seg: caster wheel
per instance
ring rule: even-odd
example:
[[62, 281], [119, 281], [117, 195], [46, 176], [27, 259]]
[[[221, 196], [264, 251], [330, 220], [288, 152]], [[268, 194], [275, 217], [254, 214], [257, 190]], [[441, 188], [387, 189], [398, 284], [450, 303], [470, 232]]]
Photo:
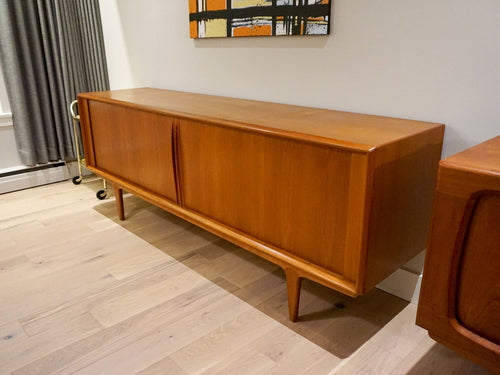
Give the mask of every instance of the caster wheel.
[[72, 179], [72, 183], [76, 185], [79, 185], [82, 181], [82, 177], [80, 176], [74, 176]]
[[104, 200], [107, 196], [107, 191], [105, 190], [99, 190], [96, 194], [97, 199], [102, 200]]

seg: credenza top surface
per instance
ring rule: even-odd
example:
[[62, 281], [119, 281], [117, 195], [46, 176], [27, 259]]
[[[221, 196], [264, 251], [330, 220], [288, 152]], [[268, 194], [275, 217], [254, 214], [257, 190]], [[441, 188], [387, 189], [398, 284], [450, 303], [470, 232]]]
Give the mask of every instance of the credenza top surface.
[[496, 174], [500, 176], [500, 136], [493, 138], [445, 159], [441, 161], [441, 165], [444, 166], [454, 168], [475, 170], [476, 172], [480, 172], [488, 174]]
[[442, 124], [338, 111], [316, 108], [257, 101], [166, 90], [150, 88], [138, 88], [136, 89], [117, 90], [79, 94], [79, 98], [115, 103], [185, 118], [218, 123], [248, 129], [252, 129], [271, 134], [299, 137], [312, 141], [341, 146], [362, 151], [366, 151], [442, 126]]

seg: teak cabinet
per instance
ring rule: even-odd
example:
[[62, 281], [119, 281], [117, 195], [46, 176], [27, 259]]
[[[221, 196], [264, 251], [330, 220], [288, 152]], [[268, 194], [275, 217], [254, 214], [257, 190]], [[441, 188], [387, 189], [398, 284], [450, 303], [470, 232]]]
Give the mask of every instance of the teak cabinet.
[[425, 247], [432, 197], [442, 145], [444, 125], [327, 110], [146, 88], [81, 94], [78, 98], [87, 167], [114, 185], [120, 217], [124, 219], [122, 189], [130, 192], [281, 266], [286, 272], [291, 320], [297, 319], [301, 278], [307, 278], [351, 296], [365, 293]]
[[483, 365], [500, 374], [500, 136], [446, 159], [440, 162], [429, 244], [427, 251], [417, 317], [417, 324], [427, 329], [431, 337]]

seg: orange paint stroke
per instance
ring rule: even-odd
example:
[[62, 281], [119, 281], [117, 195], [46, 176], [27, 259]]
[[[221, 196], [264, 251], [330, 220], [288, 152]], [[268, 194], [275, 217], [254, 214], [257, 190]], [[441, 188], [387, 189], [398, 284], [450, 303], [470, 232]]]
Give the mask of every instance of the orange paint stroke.
[[198, 22], [196, 21], [190, 21], [190, 37], [193, 38], [198, 38]]
[[272, 33], [272, 29], [270, 25], [262, 25], [260, 26], [244, 27], [240, 27], [233, 30], [233, 36], [237, 37], [242, 36], [246, 36], [267, 35], [271, 35]]
[[325, 17], [321, 16], [322, 17], [308, 17], [307, 20], [309, 21], [326, 22]]
[[226, 9], [226, 0], [207, 0], [207, 11], [218, 10], [222, 10]]
[[189, 13], [196, 13], [197, 11], [197, 0], [189, 0]]

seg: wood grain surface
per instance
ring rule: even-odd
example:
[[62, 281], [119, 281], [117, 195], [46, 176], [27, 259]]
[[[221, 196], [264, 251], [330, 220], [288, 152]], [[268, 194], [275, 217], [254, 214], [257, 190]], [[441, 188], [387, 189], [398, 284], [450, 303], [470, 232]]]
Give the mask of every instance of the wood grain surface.
[[94, 101], [90, 101], [89, 106], [92, 128], [92, 145], [95, 162], [94, 166], [101, 170], [111, 172], [123, 179], [131, 181], [149, 191], [164, 196], [170, 200], [177, 201], [177, 195], [175, 182], [172, 143], [172, 132], [174, 118], [167, 116]]
[[292, 137], [331, 144], [356, 150], [366, 151], [434, 128], [441, 124], [379, 116], [369, 115], [315, 108], [256, 101], [149, 88], [134, 89], [78, 94], [81, 98], [124, 105], [133, 108], [144, 108], [151, 112], [167, 114], [182, 118], [200, 120], [204, 122], [213, 122], [243, 129]]
[[295, 255], [340, 275], [344, 275], [345, 262], [344, 258], [353, 255], [345, 252], [345, 237], [347, 223], [348, 195], [350, 187], [351, 153], [338, 149], [205, 124], [200, 122], [182, 121], [180, 128], [180, 140], [181, 182], [184, 206], [278, 248], [284, 249]]
[[500, 327], [499, 322], [500, 286], [498, 280], [498, 272], [500, 265], [500, 233], [499, 229], [500, 195], [500, 136], [444, 160], [440, 163], [428, 250], [427, 251], [417, 319], [417, 324], [427, 329], [432, 337], [466, 356], [500, 374]]
[[464, 327], [477, 334], [500, 346], [500, 279], [499, 275], [500, 265], [500, 191], [495, 194], [484, 193], [477, 201], [468, 229], [467, 237], [463, 248], [457, 277], [458, 281], [457, 290], [457, 319]]
[[[307, 278], [352, 296], [364, 294], [424, 248], [428, 229], [432, 197], [442, 145], [444, 125], [328, 110], [152, 89], [133, 89], [80, 95], [85, 144], [90, 150], [89, 168], [113, 184], [116, 189], [131, 192], [290, 271], [295, 286], [290, 288], [290, 316], [295, 320], [299, 298], [301, 278]], [[119, 198], [120, 217], [126, 216]]]

